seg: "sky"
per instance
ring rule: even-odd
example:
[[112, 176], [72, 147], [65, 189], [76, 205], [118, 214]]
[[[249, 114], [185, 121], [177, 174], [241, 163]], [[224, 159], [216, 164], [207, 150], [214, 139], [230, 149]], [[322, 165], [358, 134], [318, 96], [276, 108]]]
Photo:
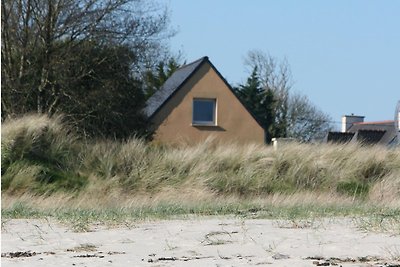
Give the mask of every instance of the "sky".
[[291, 90], [307, 96], [311, 102], [324, 112], [330, 115], [337, 129], [342, 115], [348, 114], [363, 115], [366, 121], [393, 120], [396, 105], [400, 97], [400, 0], [302, 0], [200, 0], [167, 0], [171, 18], [171, 26], [178, 32], [171, 40], [171, 47], [174, 52], [180, 51], [187, 62], [193, 61], [203, 56], [208, 56], [211, 61], [232, 86], [244, 83], [249, 75], [249, 71], [244, 64], [244, 59], [250, 50], [260, 50], [279, 60], [287, 59], [291, 69], [294, 83]]

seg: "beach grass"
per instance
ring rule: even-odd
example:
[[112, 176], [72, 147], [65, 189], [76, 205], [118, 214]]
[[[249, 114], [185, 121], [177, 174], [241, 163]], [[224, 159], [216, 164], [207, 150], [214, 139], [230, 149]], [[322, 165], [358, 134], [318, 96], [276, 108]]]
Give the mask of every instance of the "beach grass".
[[380, 220], [391, 220], [398, 223], [400, 203], [400, 149], [380, 146], [363, 146], [359, 144], [308, 144], [292, 143], [275, 150], [270, 146], [253, 144], [244, 145], [218, 143], [211, 139], [199, 144], [172, 146], [161, 145], [136, 138], [125, 140], [89, 140], [79, 137], [63, 120], [62, 116], [51, 118], [46, 116], [30, 115], [3, 122], [2, 127], [1, 154], [2, 218], [20, 218], [53, 217], [63, 221], [69, 221], [84, 228], [90, 223], [98, 222], [121, 223], [134, 220], [157, 219], [202, 215], [220, 215], [247, 216], [254, 218], [297, 218], [317, 216], [349, 216], [368, 217], [371, 226]]

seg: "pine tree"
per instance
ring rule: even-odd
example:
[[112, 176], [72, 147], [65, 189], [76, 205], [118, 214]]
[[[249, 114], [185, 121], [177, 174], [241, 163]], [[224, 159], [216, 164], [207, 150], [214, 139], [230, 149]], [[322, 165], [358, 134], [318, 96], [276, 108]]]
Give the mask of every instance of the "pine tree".
[[270, 143], [273, 136], [274, 138], [275, 134], [275, 116], [276, 118], [275, 110], [276, 102], [275, 98], [274, 93], [271, 89], [266, 89], [264, 93], [264, 98], [262, 104], [264, 112], [264, 117], [263, 117], [265, 133], [266, 133], [266, 143]]
[[161, 87], [165, 82], [181, 65], [175, 58], [171, 57], [168, 61], [167, 63], [163, 61], [160, 61], [157, 65], [154, 71], [150, 70], [146, 72], [144, 80], [145, 80], [145, 93], [146, 99], [147, 99], [152, 96], [155, 92], [161, 88]]
[[260, 80], [259, 80], [257, 67], [255, 67], [252, 72], [245, 85], [240, 85], [235, 90], [238, 96], [246, 107], [249, 109], [266, 131], [266, 142], [269, 143], [272, 137], [272, 132], [274, 128], [275, 118], [274, 110], [275, 100], [274, 94], [272, 90], [264, 90], [261, 86]]

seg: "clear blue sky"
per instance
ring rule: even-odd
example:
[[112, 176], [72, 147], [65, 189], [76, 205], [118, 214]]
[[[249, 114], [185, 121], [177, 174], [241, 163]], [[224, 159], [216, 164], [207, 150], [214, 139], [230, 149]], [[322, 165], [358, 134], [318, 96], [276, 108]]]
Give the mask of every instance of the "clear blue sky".
[[302, 1], [292, 0], [202, 0], [198, 1], [180, 0], [167, 0], [171, 15], [171, 25], [179, 32], [171, 41], [172, 50], [176, 51], [181, 50], [184, 57], [188, 62], [207, 55], [225, 78], [233, 85], [244, 82], [248, 75], [243, 60], [249, 50], [258, 49], [278, 59], [286, 57], [291, 67], [294, 83], [293, 90], [307, 95], [312, 102], [322, 110], [330, 115], [334, 121], [340, 121], [341, 115], [353, 113], [366, 116], [366, 121], [393, 119], [395, 106], [400, 97], [400, 0], [334, 0], [329, 1], [319, 0], [306, 0]]

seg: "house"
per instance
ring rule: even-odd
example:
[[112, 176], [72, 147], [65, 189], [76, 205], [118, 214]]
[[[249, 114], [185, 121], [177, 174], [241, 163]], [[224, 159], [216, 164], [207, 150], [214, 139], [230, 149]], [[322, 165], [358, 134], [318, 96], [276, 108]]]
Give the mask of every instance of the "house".
[[216, 141], [225, 142], [250, 143], [264, 143], [265, 137], [264, 129], [236, 96], [231, 87], [207, 57], [203, 57], [176, 70], [160, 89], [147, 101], [144, 111], [151, 123], [154, 132], [153, 139], [158, 142], [174, 144], [181, 143], [199, 143], [212, 136]]
[[394, 145], [398, 143], [398, 138], [399, 130], [396, 126], [395, 120], [391, 120], [370, 122], [364, 122], [364, 116], [358, 116], [353, 114], [351, 115], [346, 115], [342, 117], [342, 132], [329, 132], [325, 138], [325, 142], [336, 143], [340, 143], [357, 142], [368, 145], [372, 145], [377, 144], [390, 146]]

